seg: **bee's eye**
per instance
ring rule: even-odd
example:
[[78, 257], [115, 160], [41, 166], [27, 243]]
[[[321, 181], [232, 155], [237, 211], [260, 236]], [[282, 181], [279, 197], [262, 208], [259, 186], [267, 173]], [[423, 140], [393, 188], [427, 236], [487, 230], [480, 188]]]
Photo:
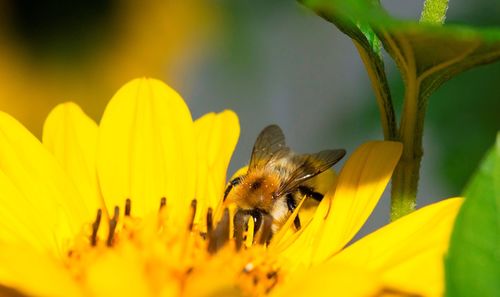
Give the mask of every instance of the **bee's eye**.
[[257, 182], [250, 184], [250, 189], [253, 190], [257, 190], [261, 185], [261, 183], [260, 182]]
[[250, 190], [254, 191], [258, 189], [262, 186], [263, 182], [263, 180], [262, 179], [258, 179], [254, 181], [255, 182], [250, 183], [249, 188], [250, 186]]

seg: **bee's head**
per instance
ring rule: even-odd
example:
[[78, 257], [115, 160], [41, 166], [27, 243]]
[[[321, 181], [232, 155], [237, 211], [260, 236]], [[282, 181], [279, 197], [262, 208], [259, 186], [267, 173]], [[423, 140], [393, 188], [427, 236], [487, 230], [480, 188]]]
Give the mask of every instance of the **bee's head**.
[[260, 174], [256, 171], [255, 173], [251, 173], [244, 177], [240, 184], [234, 188], [232, 192], [228, 198], [228, 202], [236, 203], [240, 208], [247, 209], [261, 209], [268, 212], [273, 208], [275, 194], [279, 184], [279, 180], [271, 176]]

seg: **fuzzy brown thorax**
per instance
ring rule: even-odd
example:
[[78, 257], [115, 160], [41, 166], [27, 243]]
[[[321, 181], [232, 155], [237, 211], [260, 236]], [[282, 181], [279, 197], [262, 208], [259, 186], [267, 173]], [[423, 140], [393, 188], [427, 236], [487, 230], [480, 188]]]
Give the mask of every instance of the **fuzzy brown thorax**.
[[272, 171], [265, 168], [261, 169], [253, 170], [243, 177], [241, 182], [231, 193], [228, 198], [228, 202], [234, 203], [243, 209], [259, 209], [268, 213], [271, 211], [274, 203], [275, 196], [280, 186], [280, 179], [279, 175]]

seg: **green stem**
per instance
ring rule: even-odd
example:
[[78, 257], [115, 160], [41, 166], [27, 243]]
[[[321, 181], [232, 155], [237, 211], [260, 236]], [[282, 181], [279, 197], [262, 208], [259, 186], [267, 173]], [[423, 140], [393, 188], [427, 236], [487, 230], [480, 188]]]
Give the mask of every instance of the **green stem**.
[[423, 9], [421, 15], [420, 22], [425, 23], [439, 24], [443, 24], [445, 20], [448, 7], [448, 0], [425, 0]]
[[[425, 73], [420, 75], [417, 79], [417, 68], [415, 64], [415, 59], [412, 47], [403, 42], [401, 45], [406, 64], [399, 65], [401, 69], [407, 69], [403, 73], [406, 88], [403, 109], [399, 131], [398, 140], [403, 143], [403, 152], [400, 160], [394, 172], [392, 179], [391, 206], [391, 220], [393, 221], [411, 212], [415, 209], [420, 169], [420, 165], [423, 154], [422, 142], [423, 136], [423, 128], [429, 90], [420, 90], [420, 86], [425, 77]], [[425, 0], [424, 7], [421, 16], [420, 22], [440, 25], [444, 23], [449, 0]]]
[[[353, 39], [354, 43], [363, 62], [369, 76], [372, 87], [375, 93], [381, 119], [381, 123], [383, 130], [385, 140], [395, 140], [397, 136], [397, 128], [394, 109], [390, 91], [382, 62], [376, 55], [375, 53], [367, 51], [357, 41]], [[374, 62], [380, 60], [378, 64]]]
[[399, 139], [403, 144], [403, 153], [393, 175], [392, 181], [391, 204], [391, 222], [411, 212], [415, 209], [421, 159], [423, 155], [422, 141], [423, 135], [423, 128], [426, 106], [424, 98], [420, 98], [420, 91], [419, 84], [416, 77], [407, 77], [405, 97], [402, 116], [400, 126]]

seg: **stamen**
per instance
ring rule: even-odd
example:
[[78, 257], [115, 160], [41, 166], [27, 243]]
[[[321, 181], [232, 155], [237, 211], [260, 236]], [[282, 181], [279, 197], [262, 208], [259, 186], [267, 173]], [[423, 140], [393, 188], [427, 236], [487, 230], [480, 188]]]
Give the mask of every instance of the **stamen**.
[[208, 251], [213, 254], [219, 250], [229, 239], [230, 220], [229, 209], [225, 207], [222, 219], [218, 223], [216, 227], [209, 238]]
[[269, 274], [270, 276], [270, 273], [267, 274], [268, 279], [271, 280], [271, 283], [268, 288], [267, 287], [265, 293], [268, 294], [269, 294], [274, 287], [278, 284], [278, 277], [277, 272], [271, 272], [274, 273], [270, 278]]
[[192, 210], [191, 218], [189, 226], [189, 230], [192, 231], [194, 223], [194, 219], [196, 214], [197, 204], [197, 200], [195, 199], [191, 201], [191, 212]]
[[164, 207], [166, 206], [166, 197], [162, 197], [160, 201], [160, 208], [159, 208], [160, 210]]
[[99, 228], [102, 215], [102, 210], [98, 208], [96, 218], [92, 225], [92, 234], [90, 240], [91, 238], [91, 244], [92, 246], [96, 246], [97, 242], [97, 233]]
[[125, 208], [124, 215], [126, 216], [130, 216], [131, 212], [131, 201], [128, 197], [125, 202]]
[[266, 276], [268, 279], [272, 279], [277, 277], [277, 271], [271, 271], [267, 273]]
[[210, 237], [213, 231], [213, 212], [212, 208], [208, 208], [206, 219], [207, 231], [207, 235]]
[[119, 214], [119, 207], [117, 206], [115, 206], [114, 210], [114, 214], [113, 218], [109, 221], [109, 232], [107, 240], [107, 246], [112, 246], [113, 242], [114, 235], [118, 220]]

